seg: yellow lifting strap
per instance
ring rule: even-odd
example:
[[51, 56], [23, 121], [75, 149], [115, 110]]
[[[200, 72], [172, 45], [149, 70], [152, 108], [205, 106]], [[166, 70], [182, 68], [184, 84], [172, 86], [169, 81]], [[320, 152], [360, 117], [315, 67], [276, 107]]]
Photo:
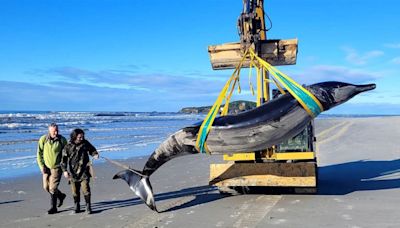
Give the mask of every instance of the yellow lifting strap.
[[[288, 76], [277, 69], [256, 55], [254, 51], [250, 48], [245, 51], [242, 58], [231, 77], [229, 79], [221, 91], [217, 99], [211, 108], [206, 117], [203, 121], [198, 134], [195, 148], [202, 153], [209, 152], [207, 148], [206, 141], [207, 136], [220, 109], [220, 106], [225, 98], [226, 103], [220, 115], [226, 115], [228, 112], [229, 102], [236, 84], [239, 80], [240, 71], [245, 60], [250, 60], [250, 67], [254, 66], [257, 71], [257, 80], [260, 80], [260, 73], [265, 70], [272, 74], [272, 80], [276, 85], [282, 94], [286, 94], [282, 87], [283, 87], [300, 103], [310, 116], [315, 117], [321, 112], [323, 111], [323, 107], [316, 97]], [[260, 89], [260, 81], [258, 81], [258, 89]], [[251, 77], [251, 73], [249, 71], [249, 81]], [[264, 80], [267, 80], [271, 82], [271, 80], [265, 78]], [[262, 94], [259, 91], [258, 94]], [[228, 95], [226, 94], [230, 91]]]
[[255, 54], [254, 50], [250, 49], [249, 52], [250, 56], [255, 58], [258, 62], [260, 66], [265, 67], [272, 75], [283, 87], [287, 89], [290, 94], [298, 101], [307, 112], [310, 116], [315, 117], [323, 111], [323, 106], [316, 97], [303, 87], [288, 76], [277, 69], [264, 60], [259, 57]]
[[[208, 113], [206, 117], [203, 121], [198, 134], [196, 144], [195, 146], [198, 151], [202, 153], [209, 152], [207, 149], [206, 142], [205, 142], [208, 134], [211, 128], [215, 118], [218, 113], [223, 100], [225, 97], [226, 103], [221, 114], [226, 115], [228, 111], [230, 97], [232, 96], [233, 92], [235, 86], [237, 81], [239, 81], [239, 75], [244, 61], [248, 53], [247, 49], [241, 60], [233, 73], [221, 91], [215, 102]], [[229, 94], [227, 97], [227, 92], [233, 80], [233, 83]], [[240, 93], [240, 86], [238, 86], [239, 91]]]

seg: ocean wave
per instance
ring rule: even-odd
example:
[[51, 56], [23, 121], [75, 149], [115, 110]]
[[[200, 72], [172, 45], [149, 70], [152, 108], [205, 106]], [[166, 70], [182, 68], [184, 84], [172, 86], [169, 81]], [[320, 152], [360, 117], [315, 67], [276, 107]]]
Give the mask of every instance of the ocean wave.
[[37, 139], [22, 139], [20, 140], [14, 140], [4, 141], [0, 141], [0, 145], [10, 145], [14, 144], [29, 143], [36, 142], [39, 140]]
[[17, 161], [21, 160], [34, 159], [36, 160], [36, 155], [31, 155], [29, 156], [15, 157], [4, 159], [0, 159], [0, 163], [2, 162]]
[[147, 146], [150, 144], [160, 143], [163, 141], [160, 139], [155, 139], [151, 140], [143, 140], [135, 142], [131, 142], [114, 144], [110, 144], [101, 146], [97, 148], [97, 151], [102, 152], [107, 151], [111, 151], [111, 150], [115, 151], [115, 148], [119, 148], [129, 146]]
[[140, 155], [148, 155], [172, 132], [184, 126], [201, 119], [200, 115], [169, 113], [147, 112], [35, 112], [15, 112], [5, 113], [4, 111], [0, 113], [0, 168], [1, 172], [0, 177], [10, 175], [2, 171], [7, 169], [20, 170], [25, 170], [28, 174], [33, 168], [37, 169], [36, 158], [37, 142], [41, 136], [47, 133], [48, 124], [55, 121], [60, 127], [60, 133], [69, 139], [69, 133], [75, 128], [83, 128], [87, 133], [88, 139], [94, 144], [100, 153], [110, 153], [110, 157], [122, 158]]
[[36, 152], [36, 148], [19, 148], [17, 149], [12, 149], [0, 150], [0, 154], [8, 154], [21, 153], [25, 153], [29, 152], [34, 153]]
[[104, 140], [121, 139], [130, 139], [147, 138], [152, 138], [155, 136], [149, 135], [108, 135], [106, 136], [95, 136], [91, 137], [91, 140]]
[[99, 128], [88, 128], [89, 131], [97, 132], [101, 132], [118, 131], [125, 131], [138, 130], [142, 130], [159, 129], [167, 129], [171, 127], [169, 126], [142, 126], [140, 127], [117, 127]]
[[12, 129], [16, 130], [21, 129], [28, 129], [47, 128], [48, 124], [55, 121], [60, 126], [67, 126], [101, 125], [115, 123], [144, 122], [163, 121], [161, 122], [187, 120], [188, 121], [196, 121], [200, 119], [198, 116], [191, 115], [171, 114], [156, 115], [144, 114], [135, 114], [131, 115], [123, 114], [112, 114], [102, 115], [94, 113], [76, 113], [67, 112], [63, 113], [30, 114], [0, 114], [0, 130], [8, 130]]
[[127, 147], [110, 147], [112, 148], [107, 148], [100, 150], [97, 151], [104, 153], [103, 152], [119, 151], [122, 151], [130, 149]]
[[31, 127], [35, 126], [39, 127], [41, 124], [24, 123], [3, 123], [5, 124], [0, 124], [0, 129], [11, 129], [27, 127]]
[[[127, 135], [123, 134], [119, 134], [117, 135], [112, 135], [98, 136], [94, 136], [90, 137], [90, 140], [104, 140], [123, 139], [134, 139], [153, 138], [158, 136], [151, 135], [147, 135], [131, 134]], [[0, 141], [0, 146], [14, 145], [17, 144], [26, 144], [37, 143], [38, 141], [38, 139], [34, 138], [36, 139], [26, 139], [14, 140]]]
[[38, 129], [3, 129], [3, 131], [0, 131], [0, 134], [6, 134], [13, 133], [18, 134], [35, 133], [41, 133], [45, 130], [41, 129], [37, 128]]
[[2, 113], [0, 114], [0, 118], [36, 118], [34, 117], [38, 115], [39, 114], [27, 113], [22, 113], [16, 112], [18, 113]]
[[0, 130], [11, 130], [16, 129], [14, 130], [39, 129], [46, 129], [48, 126], [50, 122], [55, 122], [61, 127], [77, 126], [92, 125], [98, 125], [112, 123], [117, 121], [109, 120], [76, 120], [74, 121], [69, 121], [65, 122], [59, 121], [38, 122], [34, 123], [28, 122], [29, 123], [19, 122], [1, 123], [0, 126]]
[[48, 112], [26, 113], [19, 112], [15, 113], [0, 113], [0, 119], [24, 119], [22, 118], [31, 119], [41, 120], [54, 119], [75, 119], [98, 118], [109, 118], [107, 117], [113, 118], [117, 117], [137, 118], [175, 118], [173, 119], [182, 118], [196, 118], [200, 115], [187, 114], [183, 114], [170, 112], [164, 112], [166, 113], [160, 112]]

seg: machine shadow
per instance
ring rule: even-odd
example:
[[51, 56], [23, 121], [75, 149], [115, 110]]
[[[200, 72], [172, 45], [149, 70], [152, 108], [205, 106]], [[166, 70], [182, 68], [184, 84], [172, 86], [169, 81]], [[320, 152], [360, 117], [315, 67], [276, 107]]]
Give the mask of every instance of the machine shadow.
[[[317, 195], [345, 195], [356, 191], [377, 190], [400, 188], [400, 159], [395, 160], [383, 161], [371, 161], [363, 160], [345, 163], [326, 166], [318, 168], [318, 180]], [[296, 190], [303, 188], [289, 187], [263, 187], [237, 187], [233, 189], [239, 194], [267, 194], [271, 195], [296, 194]], [[302, 192], [301, 194], [316, 194], [314, 193]]]
[[[178, 203], [174, 203], [170, 208], [163, 208], [166, 207], [161, 204], [162, 208], [159, 208], [160, 212], [172, 211], [192, 206], [209, 202], [225, 197], [216, 192], [217, 188], [213, 186], [207, 186], [203, 186], [188, 188], [177, 191], [170, 192], [157, 194], [155, 196], [155, 200], [158, 204], [159, 207], [161, 201], [190, 196], [192, 199], [188, 201], [180, 202], [183, 200], [178, 200]], [[142, 200], [137, 197], [129, 199], [123, 200], [104, 201], [100, 202], [92, 203], [92, 207], [93, 213], [100, 213], [107, 210], [132, 206], [144, 204]]]
[[356, 191], [377, 190], [400, 188], [400, 159], [395, 160], [385, 161], [372, 161], [362, 160], [358, 161], [319, 167], [318, 172], [318, 195], [345, 195]]
[[[358, 161], [319, 167], [318, 172], [318, 195], [345, 195], [356, 191], [377, 190], [400, 188], [400, 159], [388, 161], [370, 161], [362, 160]], [[173, 211], [218, 200], [228, 196], [219, 193], [217, 187], [208, 185], [196, 187], [188, 188], [177, 191], [162, 193], [155, 195], [155, 199], [158, 204], [160, 212], [168, 212]], [[120, 208], [138, 205], [144, 203], [137, 197], [129, 199], [97, 202], [92, 204], [93, 212], [96, 213], [116, 208]], [[285, 194], [292, 194], [294, 189], [286, 188], [254, 187], [252, 188], [235, 189], [241, 194], [270, 194], [274, 195]], [[165, 200], [175, 199], [188, 197], [190, 199], [181, 199], [166, 205], [159, 204]]]

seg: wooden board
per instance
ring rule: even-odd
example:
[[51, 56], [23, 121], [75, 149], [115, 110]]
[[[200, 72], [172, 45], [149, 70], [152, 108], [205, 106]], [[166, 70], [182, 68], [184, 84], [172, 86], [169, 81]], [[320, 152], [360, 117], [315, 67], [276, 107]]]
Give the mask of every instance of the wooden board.
[[215, 164], [210, 164], [210, 179], [209, 184], [219, 186], [262, 186], [285, 187], [316, 187], [317, 183], [316, 170], [316, 162], [300, 162], [298, 163], [237, 163]]
[[[270, 40], [262, 41], [259, 56], [268, 62], [272, 65], [292, 65], [296, 64], [297, 57], [297, 53], [298, 39], [290, 39], [288, 40]], [[235, 43], [227, 43], [220, 45], [212, 45], [208, 47], [208, 51], [210, 56], [211, 65], [214, 70], [225, 69], [234, 69], [239, 63], [242, 58], [241, 44], [239, 42]], [[249, 62], [248, 60], [244, 63], [243, 67], [249, 67]]]

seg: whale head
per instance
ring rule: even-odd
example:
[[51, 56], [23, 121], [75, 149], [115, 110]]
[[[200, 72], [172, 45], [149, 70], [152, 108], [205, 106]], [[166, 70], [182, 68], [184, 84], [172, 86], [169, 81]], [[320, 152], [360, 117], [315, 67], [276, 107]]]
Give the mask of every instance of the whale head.
[[324, 82], [311, 85], [308, 88], [313, 95], [319, 100], [324, 108], [324, 111], [328, 110], [347, 101], [359, 93], [375, 89], [376, 85], [375, 84], [357, 85], [342, 82], [330, 81], [328, 82]]

